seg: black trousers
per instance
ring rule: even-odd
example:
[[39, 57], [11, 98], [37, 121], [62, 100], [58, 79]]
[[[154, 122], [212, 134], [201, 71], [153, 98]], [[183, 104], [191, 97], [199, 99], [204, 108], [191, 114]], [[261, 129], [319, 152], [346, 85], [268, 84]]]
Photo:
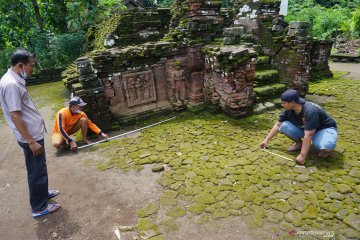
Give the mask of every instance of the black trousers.
[[46, 160], [44, 144], [44, 139], [36, 141], [43, 146], [43, 151], [41, 155], [35, 156], [33, 154], [27, 143], [23, 143], [17, 142], [22, 147], [25, 157], [27, 173], [28, 185], [29, 189], [30, 203], [33, 212], [43, 211], [47, 207], [48, 195], [48, 178]]

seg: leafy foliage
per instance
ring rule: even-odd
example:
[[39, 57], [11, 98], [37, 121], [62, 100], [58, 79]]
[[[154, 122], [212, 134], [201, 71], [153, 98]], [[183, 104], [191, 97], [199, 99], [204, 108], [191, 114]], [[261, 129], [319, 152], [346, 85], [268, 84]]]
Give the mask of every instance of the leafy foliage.
[[351, 35], [351, 30], [353, 25], [352, 14], [354, 7], [360, 5], [360, 0], [324, 0], [289, 0], [289, 13], [285, 20], [290, 21], [306, 21], [310, 23], [310, 35], [322, 39], [335, 38], [338, 34]]
[[50, 68], [63, 66], [70, 63], [76, 59], [82, 52], [82, 48], [85, 31], [79, 31], [75, 33], [56, 34], [49, 32], [42, 32], [38, 33], [34, 39], [32, 52], [36, 54], [37, 63], [40, 68], [44, 68], [46, 69]]
[[158, 6], [163, 7], [170, 7], [174, 1], [175, 0], [158, 0], [157, 3]]
[[6, 72], [10, 65], [10, 57], [12, 53], [15, 49], [15, 48], [10, 47], [2, 50], [0, 50], [0, 76], [1, 76]]
[[8, 57], [8, 53], [12, 51], [16, 48], [25, 48], [35, 53], [37, 57], [37, 62], [40, 68], [47, 68], [56, 67], [67, 64], [78, 57], [82, 52], [82, 44], [84, 37], [84, 33], [89, 26], [105, 18], [117, 10], [126, 8], [120, 0], [79, 0], [75, 1], [65, 0], [35, 0], [31, 1], [25, 0], [10, 1], [6, 0], [0, 0], [0, 59], [0, 71], [8, 67], [7, 62], [2, 59]]
[[[16, 48], [25, 48], [36, 53], [40, 68], [56, 67], [70, 62], [82, 53], [82, 44], [86, 30], [92, 25], [102, 20], [116, 12], [125, 9], [123, 1], [117, 0], [34, 0], [30, 1], [26, 0], [0, 0], [0, 73], [8, 67], [8, 55]], [[322, 38], [331, 38], [340, 33], [349, 36], [360, 37], [360, 0], [289, 0], [289, 14], [286, 18], [287, 21], [297, 20], [311, 22], [311, 36]], [[145, 7], [171, 7], [172, 4], [185, 2], [181, 0], [144, 0]], [[222, 7], [233, 7], [235, 0], [222, 0]]]
[[354, 37], [355, 37], [359, 38], [360, 36], [360, 8], [358, 8], [352, 13], [351, 30], [352, 32]]

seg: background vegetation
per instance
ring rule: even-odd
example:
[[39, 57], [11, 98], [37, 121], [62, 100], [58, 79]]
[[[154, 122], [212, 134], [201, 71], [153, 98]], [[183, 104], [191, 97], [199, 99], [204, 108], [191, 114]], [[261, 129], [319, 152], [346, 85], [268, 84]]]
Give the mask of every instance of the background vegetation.
[[311, 36], [323, 39], [334, 38], [339, 37], [356, 38], [360, 37], [360, 0], [289, 0], [289, 6], [288, 15], [285, 19], [288, 21], [305, 21], [309, 22], [311, 27], [310, 32]]
[[[36, 54], [38, 68], [43, 69], [65, 66], [81, 55], [85, 32], [92, 25], [103, 20], [114, 12], [126, 8], [122, 0], [18, 0], [14, 1], [0, 0], [0, 76], [4, 73], [9, 65], [9, 56], [13, 50], [20, 47], [30, 50]], [[344, 36], [348, 38], [360, 38], [360, 0], [289, 0], [289, 13], [285, 20], [289, 21], [296, 20], [307, 21], [311, 23], [311, 36], [324, 39]], [[147, 7], [169, 7], [176, 0], [143, 0]], [[235, 0], [222, 0], [224, 7], [232, 7]]]

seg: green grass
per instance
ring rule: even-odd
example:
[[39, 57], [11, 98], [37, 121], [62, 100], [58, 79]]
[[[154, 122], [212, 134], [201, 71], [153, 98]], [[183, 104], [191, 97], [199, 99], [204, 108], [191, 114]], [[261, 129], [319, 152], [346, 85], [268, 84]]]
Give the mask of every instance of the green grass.
[[[313, 148], [308, 155], [305, 168], [295, 167], [295, 161], [288, 161], [259, 150], [258, 146], [276, 121], [281, 109], [240, 119], [233, 119], [223, 114], [212, 114], [205, 112], [198, 114], [186, 112], [177, 115], [176, 119], [142, 131], [136, 138], [125, 138], [98, 145], [96, 159], [104, 171], [112, 168], [140, 170], [144, 164], [166, 164], [169, 168], [162, 172], [158, 180], [164, 191], [153, 204], [159, 204], [159, 212], [151, 215], [151, 219], [140, 219], [136, 227], [139, 232], [155, 229], [158, 223], [164, 231], [176, 231], [177, 227], [166, 229], [169, 224], [161, 222], [164, 212], [173, 223], [176, 218], [193, 214], [199, 215], [193, 218], [189, 217], [186, 221], [201, 222], [234, 216], [241, 216], [254, 239], [269, 239], [269, 234], [280, 238], [289, 231], [296, 228], [309, 230], [324, 229], [332, 229], [340, 238], [349, 239], [359, 235], [359, 231], [355, 230], [356, 220], [360, 213], [358, 209], [354, 209], [360, 196], [359, 180], [360, 166], [358, 153], [360, 149], [358, 118], [360, 118], [359, 97], [360, 81], [338, 78], [345, 73], [337, 72], [334, 78], [320, 80], [315, 83], [309, 83], [309, 92], [317, 95], [332, 96], [331, 100], [325, 103], [324, 108], [337, 121], [339, 129], [339, 140], [333, 156], [327, 160], [320, 159]], [[287, 148], [292, 142], [279, 133], [268, 146], [271, 151], [292, 159], [296, 158], [297, 154], [287, 152]], [[137, 123], [146, 125], [160, 118]]]
[[[29, 86], [28, 89], [29, 93], [38, 109], [45, 107], [50, 106], [53, 111], [54, 111], [53, 118], [55, 118], [55, 115], [57, 111], [63, 107], [64, 107], [64, 103], [66, 102], [67, 96], [66, 91], [67, 91], [62, 81], [57, 82], [47, 83], [37, 85]], [[1, 124], [5, 124], [5, 120], [2, 111], [0, 111], [0, 122]]]
[[62, 81], [57, 82], [47, 83], [37, 85], [29, 86], [28, 89], [29, 93], [38, 109], [45, 107], [50, 106], [51, 108], [54, 112], [53, 116], [55, 119], [55, 115], [58, 110], [64, 107], [64, 105], [67, 99], [67, 95], [65, 86], [64, 86]]

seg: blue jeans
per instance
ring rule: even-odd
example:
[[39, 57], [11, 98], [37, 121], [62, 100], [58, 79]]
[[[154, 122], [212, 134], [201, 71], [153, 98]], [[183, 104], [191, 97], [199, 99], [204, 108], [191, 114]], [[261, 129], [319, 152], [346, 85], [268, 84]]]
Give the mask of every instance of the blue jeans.
[[[335, 149], [337, 140], [338, 139], [337, 134], [337, 129], [333, 128], [328, 128], [317, 131], [313, 136], [312, 139], [312, 143], [315, 148], [315, 149], [319, 150], [328, 149], [326, 150], [331, 150]], [[296, 142], [302, 140], [300, 139], [304, 137], [304, 129], [298, 127], [288, 121], [286, 121], [281, 124], [279, 131], [281, 132]]]
[[19, 142], [17, 143], [22, 147], [24, 154], [26, 163], [28, 184], [29, 188], [30, 203], [33, 212], [43, 211], [47, 206], [48, 196], [48, 178], [46, 160], [44, 144], [44, 139], [41, 140], [37, 141], [44, 148], [41, 155], [35, 156], [33, 154], [27, 143], [23, 143]]

